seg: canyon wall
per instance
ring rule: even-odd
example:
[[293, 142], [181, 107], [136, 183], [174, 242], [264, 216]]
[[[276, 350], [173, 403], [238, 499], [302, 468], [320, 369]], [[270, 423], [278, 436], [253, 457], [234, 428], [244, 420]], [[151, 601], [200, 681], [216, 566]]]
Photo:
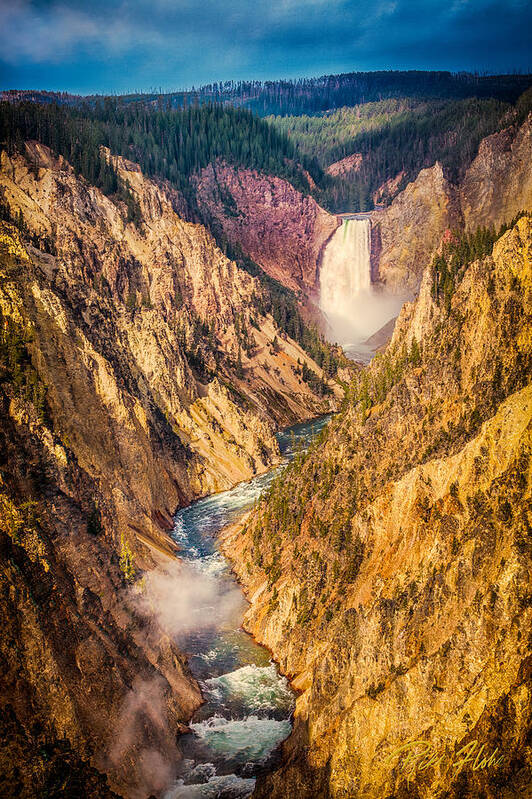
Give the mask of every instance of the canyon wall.
[[374, 270], [380, 279], [392, 290], [398, 291], [407, 290], [413, 291], [417, 289], [422, 271], [441, 242], [446, 230], [459, 226], [461, 218], [458, 205], [449, 182], [445, 179], [441, 165], [437, 163], [432, 167], [421, 171], [415, 181], [408, 184], [386, 210], [372, 212], [373, 240], [378, 252], [378, 264]]
[[478, 153], [458, 185], [451, 184], [445, 177], [440, 163], [424, 170], [395, 198], [388, 208], [372, 212], [374, 273], [393, 290], [409, 289], [414, 291], [418, 289], [423, 270], [429, 264], [449, 230], [465, 227], [472, 232], [480, 226], [493, 226], [497, 229], [503, 224], [509, 223], [519, 212], [532, 207], [532, 175], [530, 169], [532, 157], [532, 115], [520, 126], [514, 125], [483, 140], [480, 145]]
[[[323, 439], [291, 465], [264, 501], [243, 523], [226, 531], [225, 548], [252, 602], [244, 623], [258, 640], [268, 645], [298, 691], [294, 733], [284, 746], [280, 768], [258, 783], [254, 796], [275, 799], [435, 798], [511, 799], [528, 795], [532, 782], [528, 735], [532, 716], [529, 510], [532, 391], [530, 385], [532, 346], [532, 218], [524, 217], [494, 245], [493, 255], [468, 264], [455, 279], [452, 301], [447, 309], [434, 293], [434, 275], [426, 268], [417, 300], [402, 309], [391, 344], [352, 385], [348, 407], [332, 421]], [[423, 758], [417, 760], [400, 747], [409, 746]]]
[[[112, 796], [100, 772], [106, 773], [115, 792], [135, 798], [161, 794], [180, 756], [176, 739], [201, 699], [199, 689], [151, 602], [148, 588], [139, 580], [140, 601], [130, 586], [145, 569], [175, 567], [175, 546], [168, 535], [176, 508], [204, 493], [225, 488], [271, 466], [280, 459], [273, 429], [334, 407], [342, 391], [332, 383], [328, 395], [321, 390], [327, 381], [318, 365], [273, 322], [261, 284], [223, 255], [204, 226], [184, 222], [175, 210], [180, 201], [171, 188], [146, 179], [135, 164], [114, 158], [119, 174], [131, 187], [141, 218], [130, 222], [125, 204], [91, 186], [47, 149], [30, 141], [23, 154], [1, 154], [0, 193], [14, 223], [0, 222], [1, 400], [0, 566], [3, 628], [0, 647], [4, 678], [1, 763], [6, 797], [44, 795], [64, 782], [62, 796]], [[300, 378], [303, 362], [315, 376], [321, 392]]]
[[532, 172], [530, 165], [532, 158], [532, 113], [522, 126], [509, 128], [486, 138], [480, 144], [478, 154], [468, 170], [460, 187], [460, 202], [465, 225], [469, 230], [473, 230], [478, 226], [499, 226], [510, 221], [521, 211], [532, 207]]
[[241, 247], [265, 272], [293, 291], [302, 291], [305, 297], [315, 295], [319, 275], [317, 269], [324, 245], [339, 225], [337, 218], [323, 210], [312, 197], [303, 195], [288, 182], [280, 178], [257, 173], [252, 170], [233, 167], [218, 163], [202, 170], [196, 186], [199, 207], [213, 220], [230, 244]]

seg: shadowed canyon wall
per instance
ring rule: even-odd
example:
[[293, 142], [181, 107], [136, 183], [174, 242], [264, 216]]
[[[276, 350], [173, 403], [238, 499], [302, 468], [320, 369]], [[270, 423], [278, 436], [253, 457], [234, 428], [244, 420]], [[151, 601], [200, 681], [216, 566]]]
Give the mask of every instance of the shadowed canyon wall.
[[375, 270], [388, 287], [395, 290], [418, 288], [423, 270], [430, 262], [448, 230], [463, 227], [473, 231], [480, 226], [500, 226], [511, 221], [520, 211], [530, 208], [532, 204], [532, 179], [530, 168], [532, 157], [532, 114], [521, 126], [514, 126], [488, 137], [481, 142], [478, 153], [458, 187], [452, 184], [445, 178], [440, 163], [424, 170], [396, 197], [387, 209], [372, 212], [373, 236], [372, 249], [377, 252]]

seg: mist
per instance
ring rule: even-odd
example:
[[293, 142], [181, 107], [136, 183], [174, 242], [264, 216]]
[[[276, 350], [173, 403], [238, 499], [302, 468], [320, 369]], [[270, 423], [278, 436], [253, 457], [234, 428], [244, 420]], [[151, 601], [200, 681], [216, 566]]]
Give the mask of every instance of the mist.
[[241, 592], [233, 583], [222, 581], [198, 569], [192, 564], [181, 562], [171, 562], [167, 566], [147, 573], [143, 579], [141, 588], [135, 590], [135, 601], [141, 610], [154, 618], [165, 633], [177, 641], [188, 633], [217, 627], [234, 619], [238, 626], [243, 600]]
[[410, 298], [405, 295], [392, 294], [382, 287], [372, 286], [345, 301], [337, 312], [328, 311], [324, 316], [326, 321], [328, 338], [337, 343], [350, 355], [354, 357], [358, 354], [362, 357], [366, 351], [369, 355], [375, 351], [373, 346], [364, 347], [366, 341], [385, 326], [389, 321], [397, 317], [404, 302]]

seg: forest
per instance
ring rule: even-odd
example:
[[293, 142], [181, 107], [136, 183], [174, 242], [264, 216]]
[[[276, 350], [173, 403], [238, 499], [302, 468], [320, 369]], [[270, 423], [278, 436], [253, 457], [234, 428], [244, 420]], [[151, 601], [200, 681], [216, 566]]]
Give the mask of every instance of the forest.
[[344, 175], [332, 176], [325, 173], [316, 193], [317, 200], [330, 211], [336, 212], [372, 210], [376, 201], [385, 205], [393, 198], [383, 190], [378, 198], [375, 193], [388, 180], [401, 175], [396, 191], [415, 178], [420, 169], [431, 166], [437, 161], [441, 163], [447, 178], [453, 182], [460, 180], [477, 152], [480, 141], [485, 137], [513, 123], [520, 123], [532, 108], [532, 88], [520, 95], [515, 105], [495, 99], [435, 100], [395, 99], [346, 108], [320, 116], [268, 117], [269, 123], [288, 137], [302, 158], [315, 160], [323, 169], [353, 153], [361, 153], [360, 166]]
[[[384, 205], [422, 169], [440, 161], [449, 180], [458, 181], [474, 157], [482, 138], [511, 124], [520, 122], [532, 108], [531, 76], [479, 76], [447, 73], [383, 72], [342, 75], [296, 81], [221, 83], [179, 94], [145, 95], [85, 98], [49, 93], [5, 93], [0, 108], [0, 139], [8, 149], [19, 146], [23, 139], [37, 139], [66, 157], [78, 172], [109, 195], [116, 194], [126, 201], [130, 220], [138, 216], [133, 197], [100, 154], [101, 145], [140, 164], [146, 175], [170, 180], [184, 195], [190, 209], [195, 210], [194, 190], [189, 177], [217, 159], [284, 178], [305, 194], [312, 191], [318, 202], [333, 213], [370, 210], [377, 204]], [[328, 175], [327, 167], [356, 152], [361, 155], [359, 166], [346, 174]], [[283, 97], [283, 103], [260, 108], [247, 100], [251, 97]], [[390, 193], [384, 185], [397, 177], [397, 184]]]
[[[440, 99], [491, 98], [513, 103], [531, 83], [531, 76], [526, 74], [489, 75], [476, 73], [440, 71], [386, 71], [354, 72], [299, 79], [262, 81], [252, 80], [215, 82], [186, 90], [163, 93], [150, 93], [123, 95], [118, 98], [122, 104], [134, 104], [141, 102], [156, 109], [184, 108], [196, 105], [215, 103], [247, 108], [260, 116], [316, 114], [331, 110], [394, 98]], [[75, 106], [85, 101], [95, 105], [103, 99], [98, 96], [84, 98], [63, 92], [59, 93], [41, 91], [23, 92], [4, 92], [4, 97], [19, 100], [25, 97], [41, 103], [56, 103]]]
[[[92, 184], [112, 195], [118, 188], [117, 178], [112, 168], [101, 156], [100, 148], [105, 145], [114, 153], [128, 158], [139, 164], [146, 175], [169, 180], [190, 197], [188, 177], [218, 158], [233, 164], [256, 169], [285, 178], [302, 191], [310, 190], [301, 166], [295, 161], [295, 148], [285, 136], [248, 111], [213, 105], [198, 106], [178, 111], [154, 111], [142, 103], [126, 105], [108, 97], [96, 104], [77, 107], [53, 104], [42, 105], [30, 102], [16, 103], [0, 102], [0, 141], [9, 151], [19, 148], [24, 140], [35, 139], [63, 156]], [[321, 176], [309, 165], [319, 182]]]

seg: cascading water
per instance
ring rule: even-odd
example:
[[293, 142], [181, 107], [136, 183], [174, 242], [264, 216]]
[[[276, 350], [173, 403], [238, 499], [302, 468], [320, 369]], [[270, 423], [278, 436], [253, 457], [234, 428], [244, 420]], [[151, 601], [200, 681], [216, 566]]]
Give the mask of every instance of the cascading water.
[[[216, 534], [248, 510], [284, 466], [280, 466], [228, 491], [202, 499], [179, 511], [175, 518], [174, 537], [180, 548], [180, 556], [195, 589], [187, 611], [191, 618], [190, 628], [179, 636], [178, 643], [187, 654], [192, 671], [201, 684], [205, 704], [199, 709], [190, 725], [191, 734], [179, 738], [184, 758], [179, 765], [179, 777], [166, 793], [164, 799], [248, 799], [253, 790], [256, 774], [271, 766], [271, 758], [279, 744], [290, 734], [294, 695], [286, 679], [280, 676], [266, 649], [258, 645], [240, 626], [247, 604], [216, 544]], [[308, 446], [330, 418], [324, 418], [297, 425], [277, 434], [280, 450], [286, 462]]]
[[321, 271], [321, 295], [320, 302], [322, 310], [327, 314], [350, 317], [351, 298], [364, 291], [369, 291], [371, 284], [370, 259], [370, 224], [368, 219], [346, 219], [333, 235], [325, 250]]
[[352, 358], [366, 362], [370, 360], [374, 353], [372, 346], [365, 343], [367, 339], [379, 330], [398, 313], [405, 298], [387, 292], [371, 283], [371, 229], [369, 217], [353, 217], [345, 219], [330, 239], [324, 251], [320, 274], [320, 308], [326, 318], [332, 336]]

